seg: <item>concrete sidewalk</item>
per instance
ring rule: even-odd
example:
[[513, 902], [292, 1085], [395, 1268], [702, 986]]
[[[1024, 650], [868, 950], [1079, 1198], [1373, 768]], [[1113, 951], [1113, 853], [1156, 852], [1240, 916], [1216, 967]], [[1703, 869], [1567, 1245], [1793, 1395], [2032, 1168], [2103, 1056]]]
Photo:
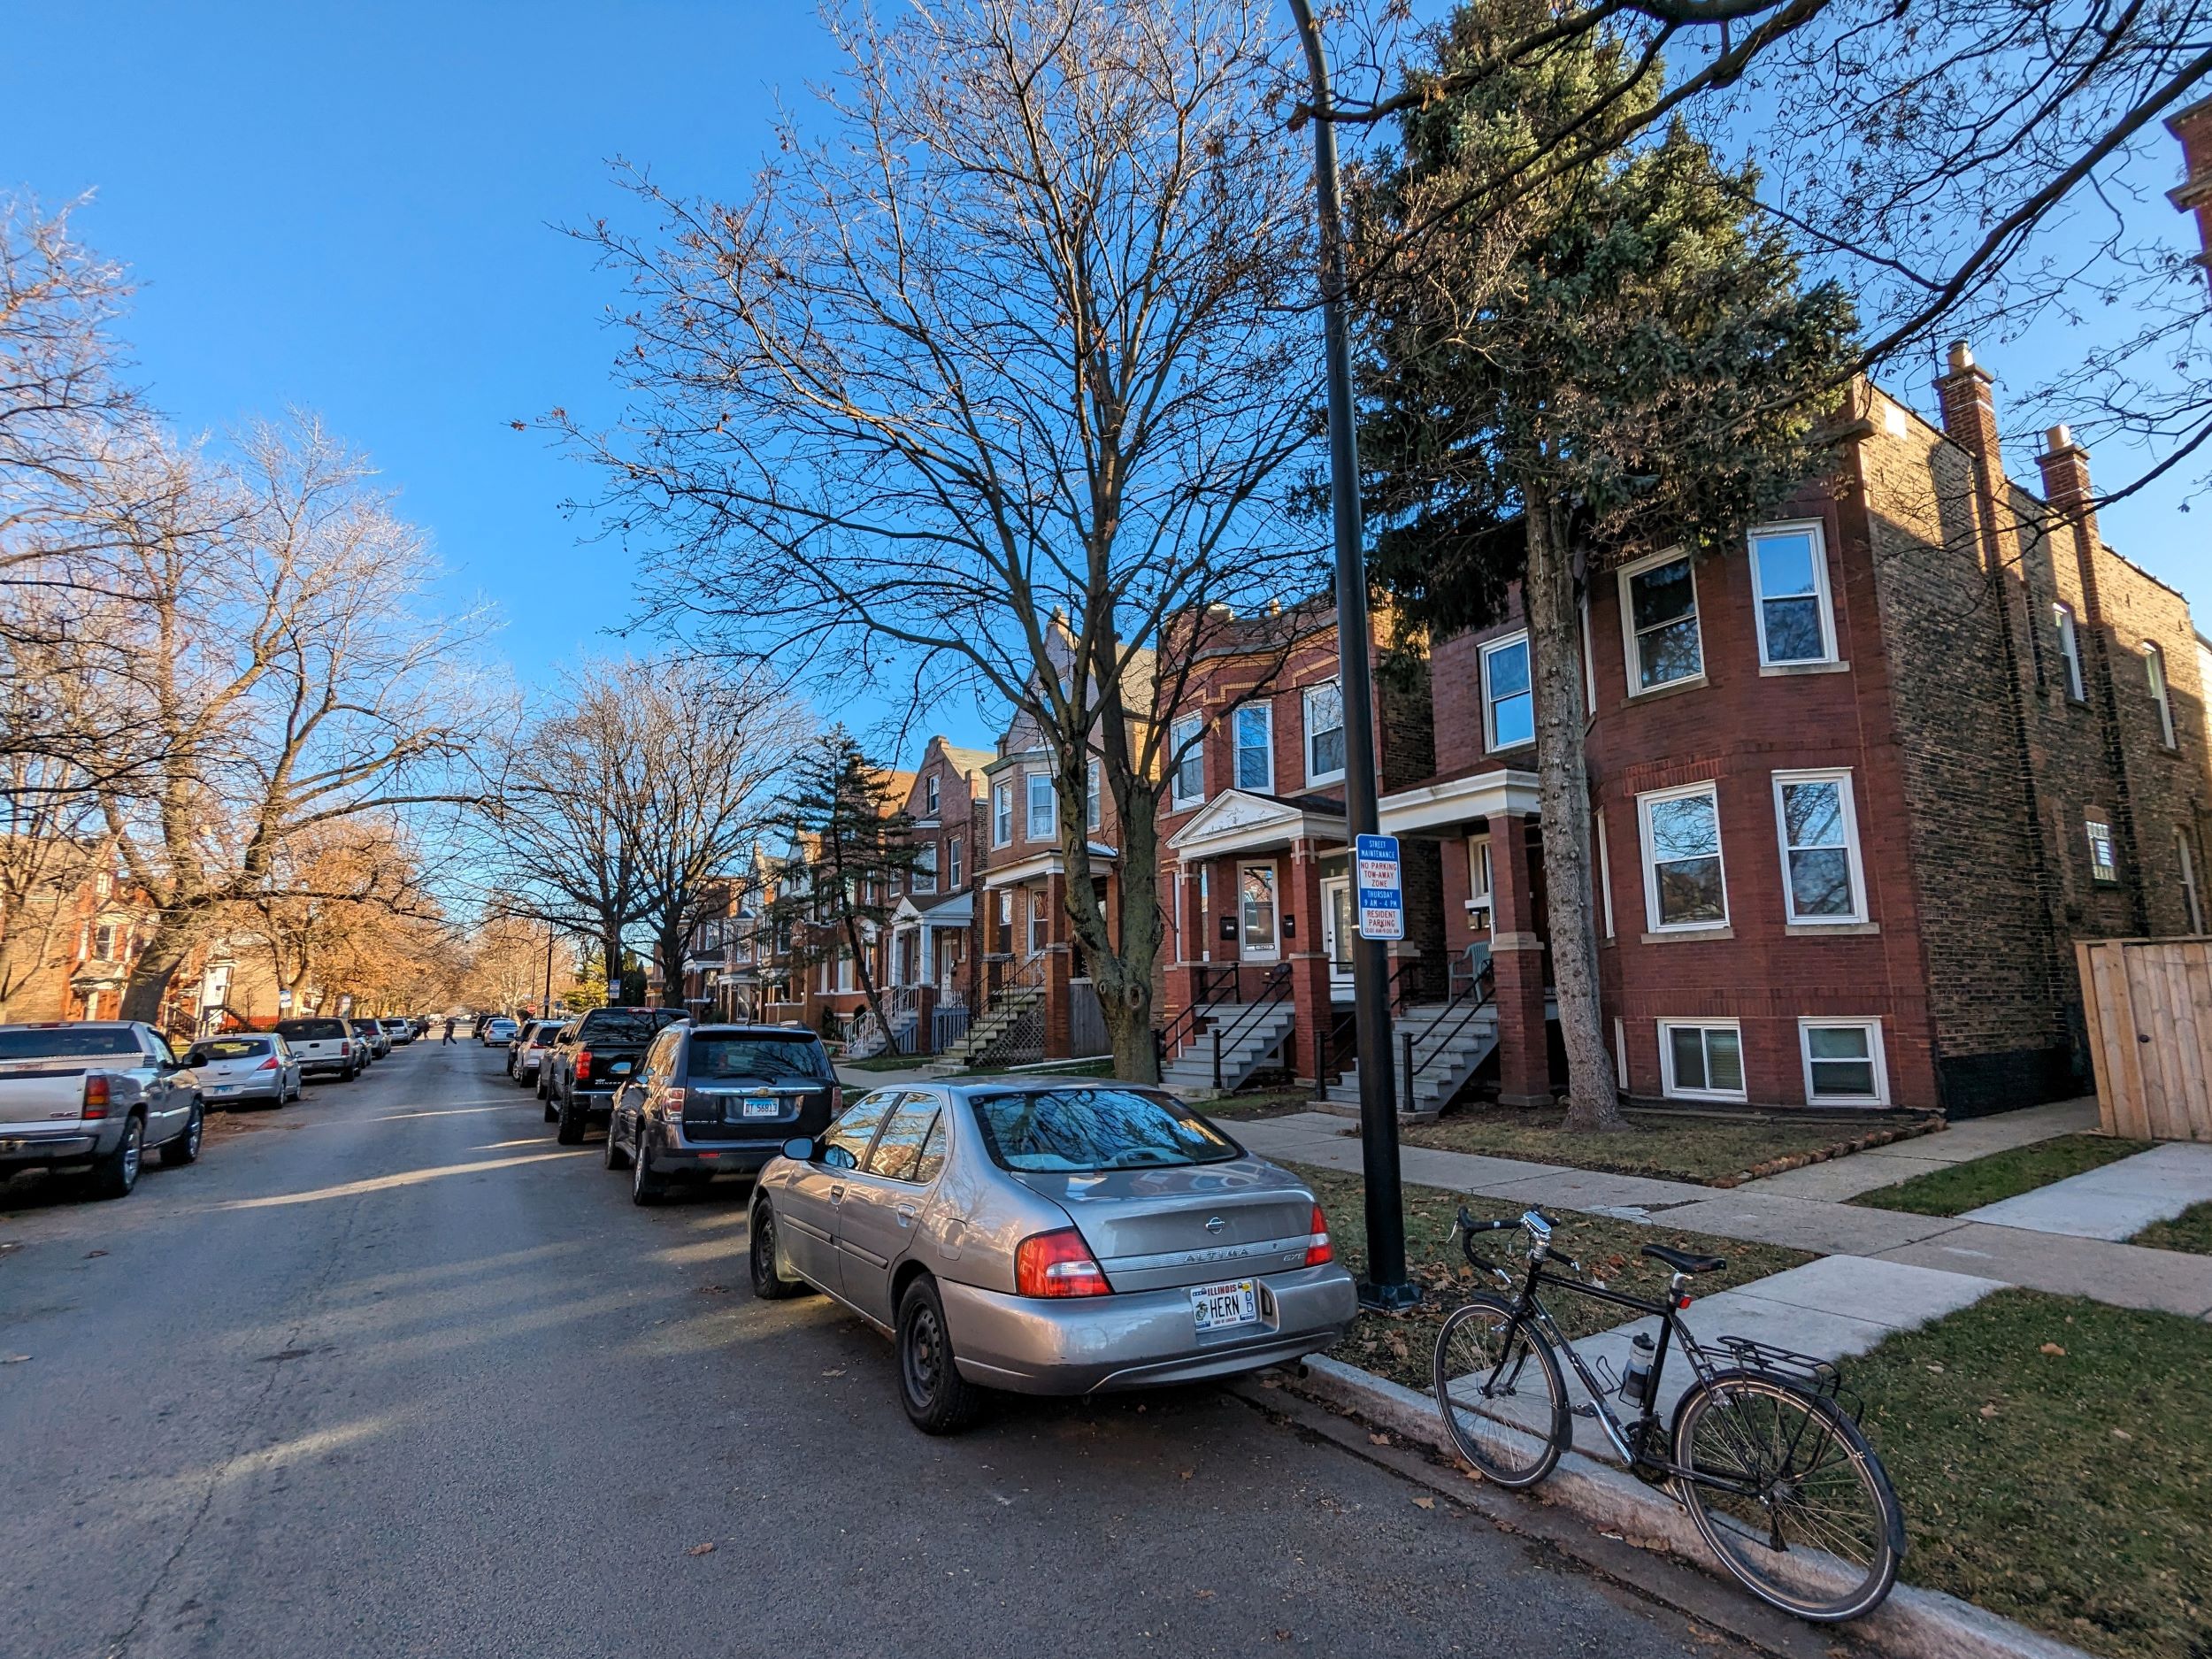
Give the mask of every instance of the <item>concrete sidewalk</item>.
[[[1624, 1219], [1812, 1251], [1901, 1263], [2131, 1307], [2204, 1317], [2212, 1314], [2212, 1258], [1955, 1217], [1926, 1217], [1787, 1194], [1762, 1181], [1732, 1190], [1409, 1147], [1401, 1153], [1405, 1180], [1521, 1205], [1593, 1211]], [[1362, 1167], [1359, 1142], [1334, 1116], [1308, 1113], [1237, 1124], [1239, 1140], [1262, 1155], [1357, 1174]], [[1946, 1140], [1955, 1129], [1911, 1144]]]
[[2094, 1132], [2100, 1124], [2094, 1096], [2047, 1104], [1962, 1121], [1937, 1133], [1922, 1135], [1745, 1183], [1740, 1189], [1837, 1202], [1995, 1153], [2072, 1133]]
[[2197, 1204], [2212, 1202], [2212, 1144], [2168, 1143], [2020, 1194], [1967, 1211], [1962, 1219], [2084, 1238], [2123, 1240], [2156, 1222], [2171, 1219]]

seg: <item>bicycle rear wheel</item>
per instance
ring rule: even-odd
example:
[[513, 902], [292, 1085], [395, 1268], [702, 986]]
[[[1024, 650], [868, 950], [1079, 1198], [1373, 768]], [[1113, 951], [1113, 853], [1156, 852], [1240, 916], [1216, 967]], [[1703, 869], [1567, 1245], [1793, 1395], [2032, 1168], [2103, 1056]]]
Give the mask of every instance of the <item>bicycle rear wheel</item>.
[[1439, 1333], [1433, 1361], [1434, 1390], [1454, 1445], [1465, 1460], [1487, 1478], [1508, 1488], [1534, 1486], [1552, 1471], [1571, 1435], [1565, 1385], [1556, 1359], [1543, 1335], [1501, 1298], [1479, 1294], [1451, 1314]]
[[1903, 1513], [1881, 1463], [1855, 1423], [1832, 1401], [1767, 1375], [1741, 1371], [1719, 1372], [1692, 1386], [1677, 1408], [1672, 1438], [1674, 1462], [1690, 1473], [1674, 1482], [1698, 1530], [1728, 1571], [1761, 1599], [1809, 1621], [1835, 1623], [1862, 1616], [1880, 1604], [1893, 1587], [1905, 1546]]

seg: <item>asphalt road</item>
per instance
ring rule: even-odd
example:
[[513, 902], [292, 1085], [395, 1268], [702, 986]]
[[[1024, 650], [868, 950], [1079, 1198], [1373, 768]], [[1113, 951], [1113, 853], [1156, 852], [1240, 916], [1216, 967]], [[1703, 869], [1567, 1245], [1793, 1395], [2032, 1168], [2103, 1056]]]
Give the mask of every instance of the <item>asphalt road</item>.
[[323, 1084], [284, 1111], [218, 1118], [199, 1165], [149, 1171], [130, 1199], [79, 1202], [30, 1178], [0, 1187], [0, 1645], [7, 1658], [679, 1655], [1713, 1655], [1714, 1639], [1444, 1502], [1210, 1388], [1081, 1402], [1009, 1401], [964, 1439], [933, 1441], [909, 1428], [895, 1397], [887, 1344], [822, 1300], [756, 1304], [747, 1288], [741, 1192], [728, 1187], [640, 1211], [592, 1143], [564, 1150], [490, 1050], [428, 1044], [399, 1052], [355, 1085]]

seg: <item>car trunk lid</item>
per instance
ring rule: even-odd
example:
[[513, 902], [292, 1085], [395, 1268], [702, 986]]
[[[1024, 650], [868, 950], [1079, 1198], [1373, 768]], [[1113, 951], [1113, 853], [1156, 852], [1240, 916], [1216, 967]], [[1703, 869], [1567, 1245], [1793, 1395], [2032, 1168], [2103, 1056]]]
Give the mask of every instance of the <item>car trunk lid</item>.
[[1064, 1210], [1080, 1231], [1116, 1292], [1192, 1286], [1263, 1275], [1303, 1264], [1314, 1201], [1306, 1188], [1289, 1174], [1247, 1158], [1222, 1163], [1092, 1173], [1019, 1173], [1014, 1178]]

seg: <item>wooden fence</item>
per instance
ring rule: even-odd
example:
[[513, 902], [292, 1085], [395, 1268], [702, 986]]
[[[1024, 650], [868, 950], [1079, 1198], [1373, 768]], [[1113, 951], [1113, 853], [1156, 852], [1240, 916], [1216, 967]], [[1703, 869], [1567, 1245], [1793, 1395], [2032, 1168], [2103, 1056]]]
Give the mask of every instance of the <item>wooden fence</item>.
[[2078, 941], [2077, 950], [2104, 1131], [2129, 1137], [2212, 1141], [2212, 938]]

